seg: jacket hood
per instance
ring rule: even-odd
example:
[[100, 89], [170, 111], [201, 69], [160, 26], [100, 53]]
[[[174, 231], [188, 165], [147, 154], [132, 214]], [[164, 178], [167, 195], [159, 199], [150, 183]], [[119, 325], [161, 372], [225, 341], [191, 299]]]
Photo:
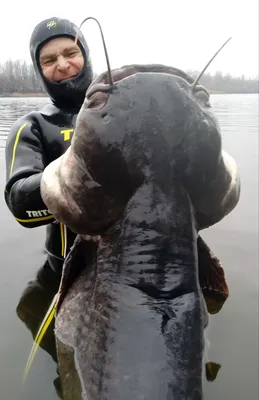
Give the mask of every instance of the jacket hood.
[[[46, 91], [55, 105], [60, 108], [80, 108], [84, 100], [86, 92], [93, 79], [93, 71], [89, 53], [89, 49], [82, 33], [74, 23], [66, 19], [60, 19], [56, 17], [52, 17], [41, 22], [35, 27], [30, 40], [30, 53], [35, 72], [42, 86]], [[59, 37], [68, 37], [74, 39], [78, 34], [78, 41], [77, 43], [81, 50], [84, 58], [84, 66], [80, 73], [75, 78], [59, 83], [50, 81], [43, 76], [39, 61], [39, 52], [43, 45], [50, 40]]]

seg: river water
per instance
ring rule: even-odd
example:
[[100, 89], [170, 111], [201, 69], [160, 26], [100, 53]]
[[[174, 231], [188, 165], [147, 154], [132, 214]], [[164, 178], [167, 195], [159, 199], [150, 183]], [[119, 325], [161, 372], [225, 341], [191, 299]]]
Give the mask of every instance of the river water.
[[[242, 180], [242, 192], [240, 202], [233, 212], [217, 225], [203, 232], [203, 237], [223, 263], [230, 291], [230, 296], [220, 313], [211, 317], [209, 326], [210, 358], [222, 365], [217, 378], [214, 382], [205, 382], [205, 400], [258, 400], [258, 390], [258, 128], [258, 95], [254, 94], [240, 95], [211, 95], [211, 102], [221, 126], [224, 148], [232, 154], [237, 161]], [[46, 351], [39, 349], [26, 384], [22, 388], [21, 381], [23, 372], [32, 344], [32, 338], [29, 321], [25, 324], [21, 314], [17, 315], [16, 309], [24, 291], [34, 280], [45, 259], [43, 248], [46, 228], [26, 229], [17, 224], [7, 208], [3, 198], [5, 179], [5, 170], [4, 151], [6, 139], [11, 126], [17, 118], [32, 110], [40, 108], [50, 100], [43, 98], [0, 98], [0, 189], [2, 194], [0, 200], [1, 224], [0, 245], [1, 263], [0, 296], [0, 400], [55, 400], [59, 398], [54, 383], [57, 376], [55, 363]], [[40, 304], [41, 295], [39, 291], [38, 299]]]

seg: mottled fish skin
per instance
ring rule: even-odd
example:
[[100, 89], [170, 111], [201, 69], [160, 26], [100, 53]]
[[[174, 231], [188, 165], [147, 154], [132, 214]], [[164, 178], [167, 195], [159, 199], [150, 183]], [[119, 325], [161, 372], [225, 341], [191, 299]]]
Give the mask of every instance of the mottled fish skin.
[[[189, 193], [196, 213], [199, 230], [217, 223], [236, 207], [240, 193], [240, 182], [235, 162], [229, 155], [222, 151], [220, 128], [209, 103], [209, 97], [202, 88], [193, 94], [188, 81], [179, 76], [171, 75], [172, 71], [168, 68], [169, 73], [151, 72], [136, 72], [127, 66], [125, 70], [114, 71], [115, 78], [125, 77], [116, 83], [116, 87], [112, 93], [98, 92], [86, 99], [80, 111], [71, 145], [64, 155], [47, 167], [44, 172], [41, 185], [42, 197], [50, 212], [77, 233], [81, 234], [98, 235], [111, 226], [122, 216], [127, 202], [146, 178], [145, 170], [149, 160], [148, 149], [156, 148], [155, 157], [165, 157], [161, 150], [170, 152], [170, 167], [182, 181]], [[166, 174], [168, 170], [160, 172]], [[124, 77], [127, 73], [132, 75]]]
[[[202, 399], [202, 376], [203, 332], [204, 326], [202, 296], [198, 282], [195, 222], [189, 197], [184, 189], [178, 184], [174, 185], [170, 195], [165, 194], [162, 188], [148, 183], [139, 189], [128, 204], [123, 219], [102, 238], [98, 248], [96, 261], [86, 267], [65, 299], [56, 318], [56, 329], [60, 361], [67, 350], [65, 345], [75, 350], [76, 367], [82, 383], [83, 399], [92, 400], [137, 400]], [[73, 380], [69, 376], [72, 372], [66, 371], [64, 378], [61, 368], [61, 379], [65, 378], [67, 388], [64, 392], [64, 400], [72, 400], [69, 391], [73, 390]]]
[[[240, 188], [235, 162], [222, 154], [220, 130], [216, 119], [210, 107], [206, 89], [193, 93], [187, 80], [183, 77], [163, 72], [135, 72], [134, 67], [129, 74], [124, 70], [115, 72], [118, 78], [116, 89], [112, 93], [96, 91], [82, 106], [71, 145], [65, 155], [55, 162], [55, 175], [51, 173], [53, 164], [44, 171], [41, 189], [44, 201], [56, 217], [80, 235], [102, 235], [95, 254], [84, 261], [71, 257], [70, 268], [79, 268], [77, 263], [85, 263], [74, 282], [61, 300], [56, 318], [56, 330], [61, 379], [65, 388], [64, 399], [105, 400], [155, 400], [202, 399], [202, 364], [204, 327], [207, 323], [203, 299], [198, 281], [197, 236], [198, 230], [219, 221], [234, 208], [238, 201]], [[73, 378], [76, 369], [83, 394], [79, 394]], [[65, 357], [74, 353], [73, 363], [69, 367]], [[70, 272], [64, 270], [63, 278], [69, 280]]]

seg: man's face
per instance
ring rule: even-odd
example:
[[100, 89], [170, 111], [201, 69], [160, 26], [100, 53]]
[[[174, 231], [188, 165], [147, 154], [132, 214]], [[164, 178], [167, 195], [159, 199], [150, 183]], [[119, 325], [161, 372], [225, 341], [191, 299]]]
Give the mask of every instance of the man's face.
[[84, 65], [84, 59], [82, 53], [80, 49], [74, 42], [71, 38], [61, 37], [60, 38], [56, 38], [49, 41], [41, 48], [39, 58], [40, 56], [40, 65], [42, 69], [44, 75], [49, 81], [59, 82], [70, 79], [75, 76], [79, 74], [82, 69]]

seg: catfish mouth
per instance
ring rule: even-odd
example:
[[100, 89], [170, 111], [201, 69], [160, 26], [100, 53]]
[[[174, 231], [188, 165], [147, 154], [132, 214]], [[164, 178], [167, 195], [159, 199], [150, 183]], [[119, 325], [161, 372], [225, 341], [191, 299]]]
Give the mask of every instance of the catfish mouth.
[[107, 71], [101, 74], [92, 82], [87, 91], [85, 96], [88, 109], [102, 109], [107, 102], [109, 95], [117, 89], [116, 83], [122, 80], [138, 73], [154, 73], [167, 74], [182, 80], [181, 86], [185, 86], [185, 90], [189, 91], [190, 95], [204, 108], [211, 108], [210, 99], [210, 95], [206, 88], [202, 85], [197, 85], [193, 86], [195, 79], [180, 69], [160, 64], [134, 64], [126, 66], [109, 71]]
[[196, 85], [193, 90], [195, 94], [196, 93], [199, 92], [203, 92], [207, 94], [208, 96], [209, 94], [209, 93], [207, 89], [202, 85]]
[[99, 75], [91, 84], [88, 89], [86, 93], [86, 98], [89, 100], [94, 94], [98, 92], [105, 93], [111, 93], [116, 87], [116, 82], [122, 81], [123, 79], [135, 74], [140, 73], [163, 73], [171, 75], [176, 77], [181, 78], [188, 84], [193, 93], [195, 97], [200, 99], [204, 104], [209, 106], [209, 98], [210, 94], [205, 87], [201, 85], [196, 85], [193, 89], [192, 86], [195, 80], [195, 79], [189, 75], [185, 72], [177, 68], [160, 64], [134, 64], [130, 65], [126, 65], [116, 69], [110, 71], [112, 80], [111, 82], [109, 76], [109, 70]]
[[95, 84], [89, 88], [89, 91], [87, 91], [86, 96], [87, 99], [90, 99], [95, 93], [99, 92], [103, 93], [107, 93], [112, 92], [112, 91], [115, 87], [115, 85], [113, 85], [102, 83], [97, 83]]
[[101, 110], [99, 109], [101, 109], [106, 105], [109, 94], [113, 91], [114, 88], [115, 87], [107, 84], [99, 83], [92, 86], [91, 86], [90, 90], [88, 90], [86, 94], [86, 98], [87, 102], [86, 101], [87, 109]]
[[202, 104], [205, 108], [211, 108], [210, 99], [210, 94], [207, 89], [203, 86], [202, 85], [198, 85], [193, 88], [192, 89], [193, 95], [198, 102]]
[[[124, 79], [125, 78], [140, 72], [135, 66], [125, 66], [111, 71], [112, 83], [110, 80], [108, 71], [105, 72], [99, 75], [92, 83], [89, 87], [87, 92], [86, 94], [86, 98], [89, 99], [96, 93], [98, 92], [107, 93], [111, 92], [116, 89], [116, 82], [118, 82]], [[148, 70], [147, 68], [147, 72], [149, 72]]]

